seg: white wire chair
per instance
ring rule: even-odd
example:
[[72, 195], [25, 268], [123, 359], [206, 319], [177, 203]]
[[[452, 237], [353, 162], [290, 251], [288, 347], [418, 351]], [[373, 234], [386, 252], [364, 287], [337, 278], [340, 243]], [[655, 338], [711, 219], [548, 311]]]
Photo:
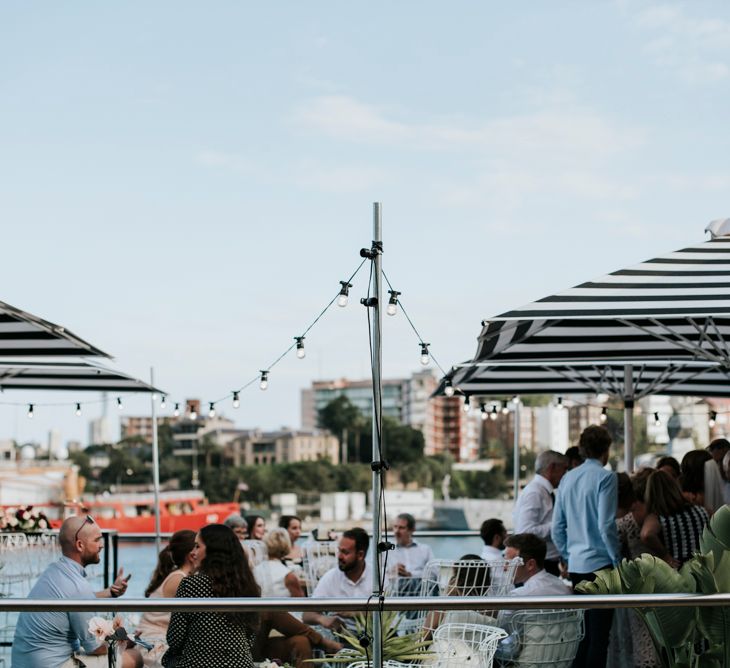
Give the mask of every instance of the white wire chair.
[[338, 541], [333, 540], [331, 541], [308, 541], [302, 547], [303, 571], [304, 579], [306, 584], [308, 595], [311, 596], [319, 581], [325, 573], [337, 565]]
[[540, 666], [549, 666], [557, 668], [569, 668], [572, 664], [584, 634], [584, 610], [520, 610], [515, 612], [503, 611], [499, 616], [499, 624], [509, 635], [507, 639], [500, 643], [497, 653], [498, 664], [505, 668], [532, 668]]
[[[430, 561], [425, 567], [420, 590], [420, 596], [461, 596], [484, 597], [508, 595], [512, 588], [517, 567], [523, 562], [517, 558], [512, 560], [503, 560], [485, 561], [480, 559], [470, 560], [449, 560], [439, 559]], [[485, 624], [493, 621], [493, 616], [488, 613], [473, 611], [471, 617], [455, 617], [453, 613], [419, 611], [415, 614], [409, 614], [409, 618], [404, 625], [404, 633], [423, 627], [426, 632], [434, 631], [440, 623], [454, 621]]]
[[433, 655], [424, 662], [436, 668], [491, 668], [496, 649], [499, 641], [508, 635], [505, 631], [497, 627], [477, 624], [448, 623], [440, 625], [434, 633], [433, 641], [428, 651]]

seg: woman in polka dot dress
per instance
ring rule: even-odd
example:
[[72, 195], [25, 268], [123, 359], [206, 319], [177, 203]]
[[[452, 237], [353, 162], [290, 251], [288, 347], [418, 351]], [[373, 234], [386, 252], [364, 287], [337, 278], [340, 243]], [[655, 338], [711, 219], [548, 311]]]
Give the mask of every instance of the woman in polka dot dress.
[[[162, 658], [162, 665], [168, 668], [253, 668], [252, 652], [259, 623], [257, 613], [177, 612], [173, 612], [167, 634], [168, 650]], [[203, 527], [197, 536], [193, 554], [198, 570], [181, 581], [175, 596], [181, 598], [260, 597], [260, 589], [254, 578], [240, 543], [230, 528], [217, 524]]]

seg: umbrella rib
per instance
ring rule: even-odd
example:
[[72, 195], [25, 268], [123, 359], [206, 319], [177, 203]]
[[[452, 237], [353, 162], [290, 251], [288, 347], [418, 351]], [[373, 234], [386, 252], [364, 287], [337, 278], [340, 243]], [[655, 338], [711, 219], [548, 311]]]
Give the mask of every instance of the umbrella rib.
[[[600, 386], [596, 384], [596, 382], [588, 376], [575, 368], [571, 366], [565, 367], [568, 369], [584, 382], [584, 384], [590, 387], [597, 393], [600, 388]], [[573, 382], [575, 382], [575, 378], [572, 378]], [[559, 374], [560, 370], [556, 368]]]
[[709, 322], [705, 321], [704, 327], [700, 327], [693, 318], [687, 316], [686, 320], [696, 329], [700, 336], [700, 340], [706, 340], [716, 352], [716, 353], [724, 358], [726, 364], [728, 361], [728, 356], [726, 352], [720, 349], [717, 345], [707, 334], [707, 329], [709, 325]]
[[606, 367], [606, 368], [611, 379], [611, 383], [614, 388], [614, 393], [619, 396], [623, 399], [625, 399], [625, 388], [623, 385], [621, 380], [616, 377], [613, 367]]
[[670, 382], [667, 386], [666, 382], [673, 373], [683, 368], [672, 363], [662, 371], [659, 374], [654, 380], [648, 383], [646, 388], [636, 393], [637, 398], [642, 398], [647, 395], [653, 393], [656, 388], [663, 384], [666, 387], [671, 385]]
[[728, 348], [727, 344], [722, 334], [720, 329], [712, 316], [707, 319], [709, 323], [711, 323], [717, 336], [720, 340], [722, 344], [723, 348], [727, 350]]

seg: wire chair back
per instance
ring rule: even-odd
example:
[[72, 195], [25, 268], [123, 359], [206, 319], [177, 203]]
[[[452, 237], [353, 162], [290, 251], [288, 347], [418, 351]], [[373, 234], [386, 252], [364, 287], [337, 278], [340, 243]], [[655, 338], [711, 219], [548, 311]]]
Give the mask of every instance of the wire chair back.
[[302, 546], [303, 572], [308, 594], [311, 596], [319, 581], [325, 573], [337, 565], [338, 541], [334, 540], [330, 541], [308, 541]]
[[492, 668], [493, 660], [499, 641], [508, 635], [505, 631], [497, 627], [477, 624], [459, 623], [441, 624], [434, 633], [433, 641], [429, 649], [433, 656], [430, 661], [435, 668]]

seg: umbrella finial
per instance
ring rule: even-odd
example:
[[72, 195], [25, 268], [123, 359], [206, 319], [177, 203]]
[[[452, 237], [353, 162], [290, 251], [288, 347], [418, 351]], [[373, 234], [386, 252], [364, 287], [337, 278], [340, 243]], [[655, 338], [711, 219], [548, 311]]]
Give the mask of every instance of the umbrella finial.
[[730, 235], [730, 218], [723, 219], [717, 219], [710, 222], [705, 229], [705, 232], [710, 232], [712, 238], [715, 238]]

